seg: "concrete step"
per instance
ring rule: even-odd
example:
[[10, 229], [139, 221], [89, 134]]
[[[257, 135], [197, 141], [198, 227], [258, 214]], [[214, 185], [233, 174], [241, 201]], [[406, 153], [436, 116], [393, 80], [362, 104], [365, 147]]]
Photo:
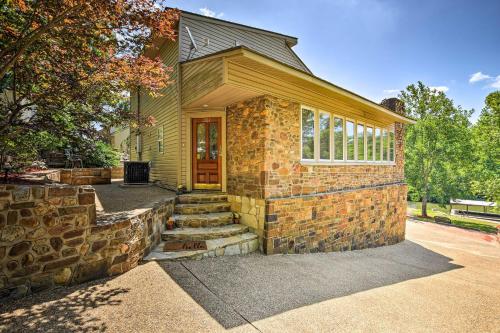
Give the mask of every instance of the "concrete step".
[[174, 219], [176, 227], [181, 228], [185, 228], [214, 227], [228, 225], [233, 223], [233, 212], [221, 212], [219, 213], [198, 214], [184, 215], [174, 215]]
[[230, 212], [231, 204], [227, 202], [211, 202], [209, 203], [183, 204], [176, 204], [174, 212], [177, 214], [187, 215], [198, 214], [216, 213], [223, 212]]
[[177, 203], [180, 204], [194, 204], [198, 203], [221, 202], [227, 202], [227, 194], [221, 193], [190, 193], [192, 194], [187, 194], [179, 195], [177, 198]]
[[162, 233], [162, 240], [166, 241], [173, 240], [191, 240], [195, 241], [200, 240], [205, 240], [229, 237], [242, 234], [248, 232], [248, 227], [244, 225], [237, 224], [224, 225], [226, 226], [217, 227], [195, 228], [177, 228], [173, 230], [167, 230]]
[[239, 235], [223, 238], [214, 239], [206, 241], [207, 246], [207, 250], [168, 252], [164, 252], [163, 249], [165, 242], [161, 242], [157, 247], [153, 249], [151, 253], [142, 260], [147, 261], [163, 261], [186, 260], [197, 260], [208, 257], [215, 257], [227, 255], [244, 255], [258, 250], [259, 244], [257, 235], [250, 233], [244, 233]]

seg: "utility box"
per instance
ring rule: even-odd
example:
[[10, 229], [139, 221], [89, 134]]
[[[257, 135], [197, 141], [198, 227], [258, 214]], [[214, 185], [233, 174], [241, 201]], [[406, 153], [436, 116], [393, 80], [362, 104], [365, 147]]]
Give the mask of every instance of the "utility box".
[[124, 161], [124, 184], [145, 184], [149, 183], [149, 176], [151, 164], [150, 162], [134, 161]]

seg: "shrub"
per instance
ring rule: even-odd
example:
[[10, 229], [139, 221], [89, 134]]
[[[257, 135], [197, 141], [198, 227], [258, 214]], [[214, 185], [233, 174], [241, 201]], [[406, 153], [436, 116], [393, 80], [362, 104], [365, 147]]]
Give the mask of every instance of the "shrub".
[[111, 146], [101, 141], [97, 141], [94, 146], [86, 152], [83, 158], [84, 163], [86, 167], [112, 167], [120, 165], [120, 154], [113, 150]]

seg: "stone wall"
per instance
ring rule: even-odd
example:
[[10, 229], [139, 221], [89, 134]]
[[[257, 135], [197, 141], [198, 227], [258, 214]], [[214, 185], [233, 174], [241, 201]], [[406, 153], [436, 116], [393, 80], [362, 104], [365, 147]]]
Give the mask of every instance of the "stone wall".
[[75, 185], [86, 185], [111, 184], [111, 168], [76, 168], [74, 169], [60, 169], [60, 182], [64, 184]]
[[124, 167], [122, 166], [118, 166], [120, 167], [112, 167], [111, 170], [111, 179], [123, 179], [124, 177]]
[[58, 285], [62, 285], [82, 282], [100, 277], [122, 273], [135, 267], [140, 259], [154, 246], [159, 242], [162, 229], [165, 221], [173, 213], [173, 199], [159, 203], [154, 208], [134, 211], [127, 214], [116, 214], [96, 218], [94, 189], [87, 186], [28, 186], [0, 185], [0, 297], [16, 297]]
[[352, 250], [394, 244], [405, 239], [406, 199], [407, 190], [406, 185], [396, 185], [380, 186], [358, 190], [342, 191], [325, 194], [316, 194], [290, 198], [271, 199], [266, 202], [266, 218], [263, 249], [267, 254], [284, 253], [297, 253], [339, 251]]
[[[382, 165], [313, 165], [302, 163], [300, 157], [300, 104], [269, 96], [263, 96], [244, 101], [227, 107], [227, 166], [228, 194], [234, 210], [242, 214], [242, 222], [250, 227], [261, 236], [266, 253], [283, 252], [284, 239], [288, 242], [296, 237], [306, 237], [302, 230], [314, 229], [318, 227], [305, 226], [313, 222], [300, 218], [305, 214], [311, 214], [310, 206], [323, 207], [323, 199], [316, 203], [314, 198], [321, 198], [325, 195], [335, 197], [357, 193], [369, 196], [380, 191], [380, 188], [398, 188], [398, 193], [407, 192], [404, 183], [404, 129], [402, 124], [395, 123], [395, 136], [396, 140], [395, 163]], [[299, 252], [320, 250], [327, 251], [347, 248], [347, 239], [342, 240], [340, 246], [330, 238], [340, 236], [334, 229], [321, 228], [322, 236], [308, 236], [315, 241], [305, 241], [297, 240], [297, 245], [291, 247], [290, 252]], [[380, 209], [373, 212], [373, 216], [365, 214], [350, 216], [349, 226], [361, 229], [356, 235], [365, 233], [366, 219], [377, 220], [379, 224], [388, 216]], [[378, 230], [385, 235], [377, 235], [377, 242], [390, 243], [387, 239], [404, 239], [404, 227], [394, 229], [385, 227]], [[398, 212], [406, 209], [406, 197], [392, 196], [381, 197], [385, 200], [397, 199], [396, 203], [388, 200], [385, 205], [395, 205]], [[360, 248], [375, 245], [368, 237], [364, 246], [354, 233], [350, 233], [352, 243], [349, 248]], [[354, 205], [349, 198], [336, 203], [336, 209], [346, 210]], [[404, 223], [405, 214], [391, 215], [398, 220], [398, 225]], [[358, 210], [365, 211], [372, 206], [363, 206], [363, 202], [355, 204]], [[257, 204], [257, 199], [265, 202], [266, 218], [262, 218], [262, 203]], [[293, 214], [288, 214], [286, 208], [292, 201], [294, 207]], [[399, 237], [391, 238], [393, 232]], [[280, 227], [275, 230], [277, 220]], [[306, 250], [296, 250], [304, 246]], [[384, 206], [383, 200], [377, 203]], [[317, 244], [323, 239], [321, 247]], [[268, 212], [276, 209], [277, 213]], [[283, 218], [288, 221], [284, 225]]]

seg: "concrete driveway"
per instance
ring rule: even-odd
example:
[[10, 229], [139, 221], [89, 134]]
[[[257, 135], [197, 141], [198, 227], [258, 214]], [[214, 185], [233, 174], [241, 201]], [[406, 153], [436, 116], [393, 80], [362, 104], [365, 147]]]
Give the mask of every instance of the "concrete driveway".
[[394, 246], [350, 252], [325, 254], [230, 257], [159, 264], [147, 263], [121, 276], [74, 287], [44, 292], [32, 297], [0, 305], [0, 331], [53, 332], [275, 332], [500, 332], [500, 245], [494, 237], [481, 233], [427, 223], [407, 222], [407, 241]]

